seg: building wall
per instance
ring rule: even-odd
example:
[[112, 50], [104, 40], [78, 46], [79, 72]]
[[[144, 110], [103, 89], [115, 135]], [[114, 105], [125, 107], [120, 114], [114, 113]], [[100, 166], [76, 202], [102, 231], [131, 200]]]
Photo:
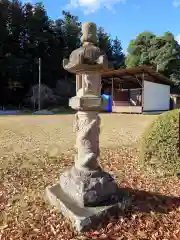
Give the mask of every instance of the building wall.
[[144, 81], [144, 88], [143, 107], [143, 111], [154, 111], [169, 110], [170, 106], [170, 86], [161, 84], [154, 83], [152, 82]]

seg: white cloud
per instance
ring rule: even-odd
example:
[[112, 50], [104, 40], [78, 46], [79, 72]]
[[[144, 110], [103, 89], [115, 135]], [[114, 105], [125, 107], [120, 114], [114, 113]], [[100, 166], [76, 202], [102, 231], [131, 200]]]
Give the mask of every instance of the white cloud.
[[102, 8], [106, 8], [112, 11], [114, 11], [113, 9], [113, 5], [120, 2], [125, 4], [126, 0], [70, 0], [70, 1], [67, 7], [70, 8], [81, 8], [83, 9], [85, 14], [93, 13], [94, 12]]
[[180, 0], [173, 0], [173, 6], [177, 8], [180, 7]]
[[178, 34], [175, 38], [175, 39], [180, 45], [180, 34]]

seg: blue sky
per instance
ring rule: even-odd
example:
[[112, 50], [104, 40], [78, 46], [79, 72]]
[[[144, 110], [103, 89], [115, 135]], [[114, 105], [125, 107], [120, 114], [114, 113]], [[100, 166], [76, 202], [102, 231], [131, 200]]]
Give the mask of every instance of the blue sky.
[[[81, 22], [86, 21], [93, 21], [99, 26], [103, 27], [106, 32], [110, 33], [113, 37], [117, 36], [121, 41], [125, 53], [128, 46], [130, 40], [135, 38], [137, 35], [143, 31], [151, 31], [156, 34], [159, 35], [163, 34], [165, 31], [169, 31], [173, 33], [177, 38], [180, 43], [180, 0], [112, 0], [44, 0], [42, 1], [46, 8], [49, 16], [53, 19], [60, 17], [62, 10], [69, 10], [73, 14], [78, 16]], [[38, 1], [33, 0], [30, 0], [30, 2], [34, 3]]]

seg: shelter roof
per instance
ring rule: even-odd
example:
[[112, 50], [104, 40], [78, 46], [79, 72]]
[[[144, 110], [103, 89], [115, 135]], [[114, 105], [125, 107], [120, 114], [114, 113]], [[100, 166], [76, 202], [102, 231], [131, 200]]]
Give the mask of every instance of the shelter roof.
[[112, 69], [107, 70], [102, 72], [101, 74], [103, 78], [112, 78], [121, 82], [128, 82], [128, 81], [132, 82], [136, 82], [140, 80], [142, 81], [143, 79], [147, 81], [152, 82], [168, 85], [172, 85], [172, 82], [166, 77], [158, 72], [154, 71], [151, 67], [144, 65], [143, 66], [139, 66], [131, 68], [121, 69], [116, 70]]

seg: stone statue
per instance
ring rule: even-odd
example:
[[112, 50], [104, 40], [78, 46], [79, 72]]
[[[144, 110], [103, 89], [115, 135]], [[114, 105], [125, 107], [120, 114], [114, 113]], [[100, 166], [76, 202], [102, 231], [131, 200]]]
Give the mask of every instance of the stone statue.
[[[76, 96], [70, 99], [70, 106], [78, 111], [75, 115], [74, 126], [76, 133], [76, 144], [77, 154], [75, 158], [75, 164], [73, 169], [60, 177], [60, 184], [64, 191], [82, 205], [87, 205], [90, 203], [97, 203], [98, 199], [97, 197], [98, 193], [94, 190], [95, 186], [101, 186], [102, 189], [107, 187], [102, 179], [105, 175], [111, 187], [107, 190], [101, 193], [101, 197], [99, 197], [99, 201], [113, 194], [116, 188], [116, 185], [111, 177], [107, 174], [103, 175], [104, 173], [101, 169], [98, 163], [98, 159], [100, 154], [99, 144], [100, 122], [100, 118], [98, 114], [102, 105], [101, 96], [101, 76], [100, 71], [107, 67], [108, 63], [106, 55], [95, 45], [97, 42], [96, 27], [95, 23], [87, 22], [82, 25], [82, 36], [81, 40], [83, 45], [79, 48], [71, 53], [69, 60], [64, 60], [63, 65], [66, 70], [77, 74], [76, 79]], [[75, 186], [75, 183], [80, 175], [82, 180], [78, 183], [79, 187]], [[90, 177], [95, 173], [99, 174], [95, 179]], [[94, 193], [96, 197], [93, 198], [92, 193]], [[70, 192], [69, 191], [70, 186], [72, 188]], [[68, 186], [67, 188], [63, 186]], [[88, 180], [89, 186], [87, 183]]]
[[[65, 70], [76, 74], [76, 95], [70, 99], [69, 104], [73, 109], [77, 110], [74, 121], [74, 129], [76, 133], [76, 144], [77, 154], [75, 158], [75, 163], [73, 167], [65, 172], [61, 175], [58, 190], [60, 195], [50, 192], [50, 201], [57, 199], [59, 195], [61, 198], [57, 204], [60, 204], [62, 212], [70, 217], [78, 230], [84, 229], [92, 223], [89, 219], [94, 219], [94, 215], [100, 216], [106, 213], [107, 208], [96, 208], [105, 201], [112, 204], [111, 198], [116, 197], [118, 188], [113, 177], [108, 173], [102, 170], [98, 162], [100, 154], [99, 144], [100, 124], [100, 120], [99, 113], [102, 106], [101, 89], [101, 71], [107, 68], [108, 64], [107, 57], [95, 44], [97, 43], [96, 27], [95, 23], [87, 22], [82, 25], [82, 46], [72, 52], [68, 61], [67, 59], [62, 62]], [[96, 206], [91, 210], [85, 207], [89, 207]]]

